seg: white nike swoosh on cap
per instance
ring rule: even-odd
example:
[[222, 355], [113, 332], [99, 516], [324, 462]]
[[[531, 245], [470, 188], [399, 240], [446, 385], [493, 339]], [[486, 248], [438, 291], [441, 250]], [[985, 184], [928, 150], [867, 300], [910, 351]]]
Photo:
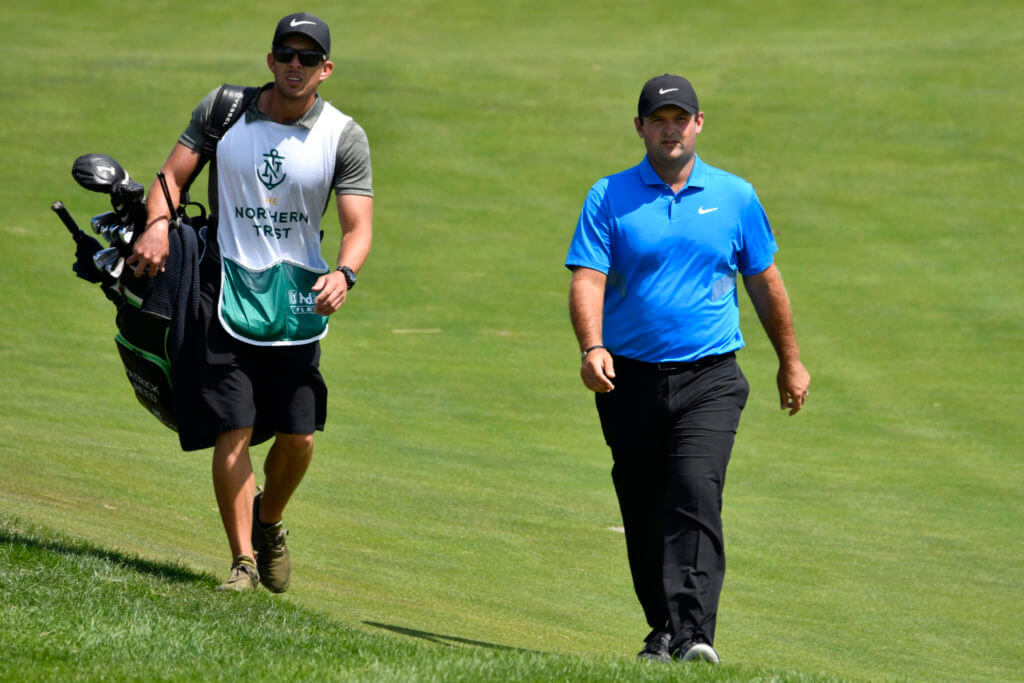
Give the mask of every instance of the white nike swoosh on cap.
[[670, 92], [677, 91], [680, 89], [678, 88], [672, 88], [670, 89], [659, 89], [659, 95], [663, 95], [668, 93]]
[[297, 21], [293, 18], [290, 22], [290, 27], [297, 27], [301, 25], [307, 24], [312, 25], [316, 25], [316, 22], [303, 20], [304, 21]]

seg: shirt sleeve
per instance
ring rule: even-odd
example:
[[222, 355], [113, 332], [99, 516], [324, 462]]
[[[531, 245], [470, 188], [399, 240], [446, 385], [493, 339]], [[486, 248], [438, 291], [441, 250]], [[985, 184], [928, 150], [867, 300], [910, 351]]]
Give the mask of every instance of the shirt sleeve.
[[332, 185], [336, 195], [349, 194], [373, 197], [372, 180], [372, 169], [368, 139], [362, 127], [352, 120], [339, 137], [334, 175]]
[[751, 188], [749, 201], [742, 214], [742, 246], [739, 253], [737, 263], [738, 269], [743, 276], [758, 274], [771, 266], [778, 248], [766, 214], [755, 191]]
[[212, 110], [214, 101], [219, 88], [216, 88], [203, 98], [193, 111], [190, 122], [185, 130], [180, 136], [178, 141], [185, 146], [194, 151], [200, 151], [204, 139], [203, 130]]
[[611, 265], [611, 248], [610, 241], [611, 223], [605, 200], [606, 181], [602, 180], [593, 186], [585, 199], [565, 263], [566, 268], [584, 267], [593, 269], [607, 274]]

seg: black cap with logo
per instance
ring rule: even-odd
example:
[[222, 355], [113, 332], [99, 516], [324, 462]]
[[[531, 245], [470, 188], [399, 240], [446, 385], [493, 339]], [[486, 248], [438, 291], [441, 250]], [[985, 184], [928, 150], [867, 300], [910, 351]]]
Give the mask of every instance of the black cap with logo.
[[331, 46], [330, 33], [328, 26], [324, 21], [312, 14], [303, 12], [286, 16], [279, 21], [274, 34], [272, 45], [277, 46], [286, 37], [290, 35], [300, 35], [308, 38], [317, 44], [325, 55], [329, 55]]
[[698, 113], [699, 109], [697, 96], [692, 86], [688, 80], [679, 76], [666, 74], [649, 79], [644, 85], [638, 101], [638, 117], [645, 118], [659, 108], [669, 105], [677, 106], [694, 115]]

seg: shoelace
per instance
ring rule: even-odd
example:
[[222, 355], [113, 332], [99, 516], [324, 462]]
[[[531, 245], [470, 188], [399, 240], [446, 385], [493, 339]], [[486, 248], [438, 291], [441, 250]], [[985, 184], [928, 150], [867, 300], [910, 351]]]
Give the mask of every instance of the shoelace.
[[645, 639], [646, 649], [659, 651], [666, 649], [671, 638], [667, 632], [661, 631], [654, 631]]
[[232, 569], [231, 582], [240, 579], [243, 573], [247, 574], [250, 578], [255, 579], [257, 575], [255, 569], [246, 563], [237, 563]]
[[278, 549], [285, 544], [285, 538], [288, 534], [288, 530], [282, 527], [272, 536], [266, 536], [266, 548]]

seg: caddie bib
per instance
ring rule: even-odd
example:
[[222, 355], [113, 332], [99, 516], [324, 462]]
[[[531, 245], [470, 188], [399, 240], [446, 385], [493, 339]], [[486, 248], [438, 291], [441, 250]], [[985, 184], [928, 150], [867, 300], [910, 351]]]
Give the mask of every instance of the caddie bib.
[[316, 294], [311, 288], [318, 278], [331, 270], [320, 253], [321, 219], [330, 198], [339, 136], [352, 119], [325, 102], [312, 128], [244, 118], [227, 132], [217, 147], [218, 226], [217, 236], [221, 257], [221, 288], [217, 315], [226, 332], [238, 339], [255, 345], [294, 345], [318, 340], [327, 334], [327, 318], [314, 312]]

